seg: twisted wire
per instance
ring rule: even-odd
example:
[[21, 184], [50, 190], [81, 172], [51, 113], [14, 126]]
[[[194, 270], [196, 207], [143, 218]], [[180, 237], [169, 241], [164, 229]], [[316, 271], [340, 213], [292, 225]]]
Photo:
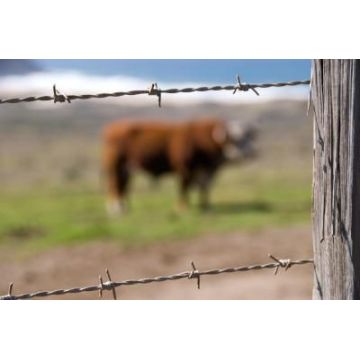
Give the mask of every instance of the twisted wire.
[[[218, 91], [237, 91], [235, 90], [243, 91], [247, 91], [250, 89], [262, 88], [279, 87], [289, 86], [306, 85], [310, 84], [310, 80], [304, 80], [302, 81], [296, 81], [272, 83], [249, 84], [243, 83], [243, 84], [220, 86], [212, 86], [190, 87], [180, 89], [176, 88], [165, 89], [151, 88], [151, 90], [139, 90], [121, 91], [110, 93], [89, 94], [77, 95], [67, 95], [65, 99], [69, 102], [73, 100], [85, 100], [97, 98], [102, 99], [102, 98], [128, 96], [143, 95], [145, 94], [161, 96], [161, 94], [166, 94], [189, 93], [195, 92]], [[32, 96], [21, 98], [0, 99], [0, 104], [13, 104], [22, 102], [49, 101], [59, 101], [59, 97], [57, 95], [53, 96]], [[64, 102], [64, 99], [59, 102]]]
[[102, 282], [98, 285], [95, 285], [83, 287], [77, 287], [66, 289], [61, 289], [46, 291], [37, 291], [29, 293], [17, 295], [13, 295], [9, 289], [9, 294], [0, 296], [0, 300], [14, 300], [29, 299], [37, 297], [44, 297], [69, 294], [75, 294], [85, 292], [90, 292], [107, 290], [111, 291], [117, 287], [143, 284], [141, 285], [157, 282], [173, 281], [188, 278], [188, 279], [197, 278], [198, 280], [198, 288], [200, 288], [199, 283], [199, 278], [202, 276], [218, 275], [228, 273], [242, 272], [275, 268], [275, 275], [279, 268], [285, 268], [285, 270], [295, 265], [301, 265], [313, 263], [313, 259], [291, 260], [279, 260], [270, 255], [270, 257], [276, 260], [275, 262], [269, 263], [244, 266], [221, 268], [202, 271], [196, 270], [193, 264], [193, 271], [187, 271], [171, 275], [165, 275], [138, 279], [134, 279], [119, 281], [112, 281]]

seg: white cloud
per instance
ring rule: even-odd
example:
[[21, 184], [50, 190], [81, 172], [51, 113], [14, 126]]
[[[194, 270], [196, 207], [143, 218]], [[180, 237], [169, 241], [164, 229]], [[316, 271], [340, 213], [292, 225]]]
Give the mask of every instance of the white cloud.
[[[103, 76], [87, 75], [77, 72], [40, 72], [19, 76], [9, 76], [1, 78], [0, 87], [0, 93], [2, 98], [6, 98], [22, 96], [31, 96], [52, 95], [52, 87], [54, 83], [60, 91], [67, 95], [94, 94], [104, 92], [110, 92], [147, 89], [151, 85], [148, 81], [138, 78], [123, 76]], [[257, 89], [261, 96], [258, 96], [251, 91], [245, 92], [238, 92], [234, 95], [229, 91], [216, 91], [189, 93], [171, 94], [162, 94], [162, 101], [167, 103], [176, 104], [204, 102], [218, 102], [231, 104], [258, 101], [267, 101], [281, 99], [296, 99], [301, 100], [307, 98], [308, 90], [308, 86], [296, 86], [292, 87]], [[147, 105], [157, 101], [156, 97], [143, 95], [136, 96], [126, 96], [119, 98], [110, 98], [107, 100], [120, 105], [124, 104]], [[219, 85], [220, 84], [204, 84], [184, 82], [170, 83], [171, 82], [158, 83], [160, 88], [164, 89], [169, 88], [178, 88]], [[40, 102], [41, 106], [45, 106], [45, 102]], [[105, 101], [101, 99], [97, 101]]]

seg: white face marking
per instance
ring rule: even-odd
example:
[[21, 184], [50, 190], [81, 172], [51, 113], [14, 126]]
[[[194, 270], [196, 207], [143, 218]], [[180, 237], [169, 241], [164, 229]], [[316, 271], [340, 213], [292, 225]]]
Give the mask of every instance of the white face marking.
[[226, 127], [230, 141], [225, 145], [224, 152], [225, 158], [231, 161], [240, 161], [254, 156], [255, 152], [254, 144], [254, 140], [256, 136], [256, 130], [253, 128], [240, 123], [239, 121], [228, 121]]
[[242, 125], [237, 121], [231, 120], [233, 121], [228, 121], [226, 124], [227, 131], [231, 138], [236, 139], [234, 140], [239, 139], [244, 135], [244, 130]]

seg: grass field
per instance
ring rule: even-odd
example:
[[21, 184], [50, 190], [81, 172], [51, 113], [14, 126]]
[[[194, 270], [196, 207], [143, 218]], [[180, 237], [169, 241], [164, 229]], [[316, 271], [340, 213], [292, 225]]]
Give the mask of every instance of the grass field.
[[[15, 283], [15, 292], [20, 293], [93, 284], [106, 267], [114, 280], [141, 278], [176, 273], [190, 267], [190, 262], [194, 261], [200, 269], [251, 264], [266, 262], [269, 252], [281, 258], [296, 258], [311, 257], [312, 252], [310, 218], [311, 199], [312, 123], [310, 118], [306, 118], [306, 103], [302, 101], [259, 102], [235, 105], [209, 103], [180, 106], [170, 106], [165, 102], [161, 109], [153, 105], [140, 107], [126, 106], [123, 101], [109, 102], [102, 100], [48, 106], [38, 105], [0, 106], [0, 294], [6, 294], [10, 283]], [[105, 196], [100, 174], [101, 132], [104, 124], [113, 119], [124, 117], [163, 117], [169, 119], [181, 119], [196, 115], [217, 115], [256, 124], [259, 129], [258, 156], [249, 163], [221, 169], [211, 190], [211, 210], [202, 213], [197, 206], [197, 192], [191, 194], [191, 208], [182, 212], [176, 211], [177, 189], [176, 178], [169, 176], [155, 184], [139, 173], [132, 183], [129, 214], [110, 220], [105, 211]], [[205, 282], [200, 291], [194, 291], [194, 281], [184, 281], [181, 286], [173, 283], [125, 287], [121, 291], [121, 299], [311, 299], [312, 279], [312, 267], [293, 268], [290, 274], [274, 277], [272, 271], [265, 271], [215, 277]], [[97, 294], [83, 293], [76, 296], [70, 294], [58, 298], [95, 298]]]
[[143, 177], [137, 176], [132, 186], [131, 211], [127, 214], [116, 219], [109, 219], [104, 210], [104, 198], [100, 189], [87, 187], [40, 188], [36, 189], [2, 193], [0, 207], [0, 245], [20, 245], [23, 249], [36, 251], [59, 245], [77, 244], [81, 242], [102, 239], [109, 241], [115, 241], [124, 246], [135, 246], [160, 241], [187, 238], [206, 233], [220, 233], [241, 229], [257, 229], [267, 226], [275, 226], [308, 222], [310, 215], [310, 180], [307, 174], [303, 175], [298, 171], [279, 171], [261, 170], [256, 166], [250, 166], [226, 169], [219, 174], [212, 191], [212, 208], [206, 212], [201, 212], [197, 207], [196, 192], [192, 194], [192, 208], [180, 213], [174, 210], [177, 192], [175, 180], [171, 178], [165, 178], [156, 185], [150, 183]]
[[185, 116], [187, 112], [203, 114], [218, 112], [229, 118], [240, 118], [247, 121], [257, 121], [260, 128], [259, 144], [261, 153], [256, 161], [242, 166], [225, 168], [219, 174], [211, 192], [212, 206], [208, 212], [201, 212], [197, 207], [196, 193], [192, 193], [192, 206], [186, 211], [180, 213], [174, 210], [177, 197], [177, 188], [174, 177], [163, 178], [155, 187], [145, 176], [138, 175], [132, 185], [130, 213], [117, 219], [108, 219], [104, 209], [104, 192], [99, 180], [99, 167], [100, 133], [105, 120], [113, 118], [123, 111], [125, 115], [132, 112], [151, 114], [158, 109], [152, 107], [136, 109], [105, 105], [78, 104], [58, 111], [24, 107], [2, 108], [0, 127], [0, 248], [10, 247], [12, 252], [36, 252], [62, 245], [70, 245], [96, 240], [116, 243], [123, 246], [134, 246], [178, 239], [189, 239], [202, 234], [220, 234], [237, 230], [257, 230], [261, 228], [310, 222], [311, 186], [311, 122], [304, 119], [307, 104], [300, 102], [278, 102], [260, 105], [250, 105], [234, 107], [209, 105], [160, 109], [171, 118]]

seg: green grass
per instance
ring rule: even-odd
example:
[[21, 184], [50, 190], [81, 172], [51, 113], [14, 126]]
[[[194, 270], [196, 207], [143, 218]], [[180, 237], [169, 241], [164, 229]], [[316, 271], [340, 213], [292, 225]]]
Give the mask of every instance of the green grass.
[[67, 187], [54, 189], [46, 188], [16, 191], [1, 191], [0, 196], [0, 244], [7, 246], [19, 246], [24, 249], [37, 251], [60, 245], [69, 245], [95, 240], [114, 241], [124, 246], [136, 246], [154, 242], [188, 238], [205, 233], [220, 233], [241, 229], [257, 229], [269, 226], [277, 226], [310, 222], [310, 200], [311, 182], [309, 174], [303, 174], [301, 170], [291, 171], [287, 169], [277, 171], [263, 170], [250, 166], [241, 168], [230, 168], [223, 171], [217, 179], [211, 192], [212, 208], [206, 212], [198, 211], [196, 193], [192, 194], [192, 205], [190, 209], [181, 213], [174, 211], [177, 193], [176, 184], [173, 178], [161, 180], [159, 186], [155, 187], [138, 175], [132, 187], [130, 213], [117, 219], [109, 219], [104, 210], [104, 199], [101, 189], [85, 187]]

